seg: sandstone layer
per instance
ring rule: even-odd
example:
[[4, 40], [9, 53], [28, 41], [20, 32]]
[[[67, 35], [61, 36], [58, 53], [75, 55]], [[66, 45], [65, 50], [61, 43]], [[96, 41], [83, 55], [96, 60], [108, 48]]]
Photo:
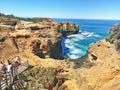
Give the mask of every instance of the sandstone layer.
[[[60, 23], [56, 22], [49, 18], [42, 18], [26, 19], [18, 18], [13, 16], [11, 17], [5, 16], [1, 16], [0, 19], [0, 47], [1, 51], [0, 54], [1, 59], [7, 59], [12, 55], [18, 52], [18, 53], [22, 53], [27, 52], [32, 53], [40, 57], [41, 58], [48, 58], [48, 57], [56, 59], [63, 59], [63, 57], [61, 54], [61, 39], [64, 34], [70, 34], [75, 33], [79, 30], [78, 25], [76, 25], [73, 23]], [[67, 29], [71, 28], [70, 29], [70, 30]]]
[[[90, 45], [88, 51], [88, 53], [83, 57], [79, 59], [75, 60], [71, 60], [67, 59], [61, 60], [59, 59], [63, 59], [62, 55], [61, 54], [61, 37], [67, 34], [72, 34], [78, 31], [78, 26], [72, 23], [59, 23], [47, 18], [27, 19], [24, 20], [16, 17], [10, 16], [5, 16], [0, 18], [0, 60], [14, 60], [15, 56], [19, 55], [22, 60], [26, 60], [27, 59], [29, 63], [29, 65], [33, 66], [34, 68], [27, 70], [24, 74], [28, 80], [32, 80], [29, 82], [24, 81], [25, 87], [35, 85], [37, 86], [33, 88], [35, 88], [42, 85], [43, 87], [48, 89], [51, 90], [119, 90], [120, 88], [120, 56], [119, 49], [120, 43], [119, 45], [120, 37], [119, 39], [120, 33], [120, 24], [118, 24], [111, 28], [110, 33], [110, 35], [105, 39], [99, 41]], [[49, 72], [49, 75], [46, 74], [46, 72]]]
[[[71, 82], [75, 84], [74, 87], [74, 88], [78, 88], [75, 90], [119, 90], [120, 88], [120, 60], [119, 45], [119, 40], [118, 36], [120, 35], [119, 24], [118, 24], [111, 28], [110, 32], [110, 36], [109, 36], [105, 39], [99, 41], [90, 45], [88, 51], [88, 53], [82, 58], [76, 61], [74, 61], [70, 63], [73, 67], [77, 68], [72, 71], [71, 69], [70, 72], [70, 73], [74, 82]], [[111, 38], [111, 34], [115, 34], [112, 36]], [[69, 86], [71, 84], [68, 84], [68, 88]], [[71, 89], [69, 90], [74, 90], [72, 89]], [[75, 86], [76, 85], [78, 86]]]

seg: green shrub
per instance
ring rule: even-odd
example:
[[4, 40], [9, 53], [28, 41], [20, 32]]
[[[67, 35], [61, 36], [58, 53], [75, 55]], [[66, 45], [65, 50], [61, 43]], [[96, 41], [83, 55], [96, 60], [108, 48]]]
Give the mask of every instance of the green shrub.
[[110, 34], [109, 37], [109, 39], [112, 39], [114, 35], [115, 34]]
[[66, 79], [67, 81], [68, 75], [64, 74], [61, 73], [65, 71], [60, 71], [64, 69], [53, 68], [49, 67], [50, 68], [36, 67], [33, 68], [31, 70], [24, 72], [24, 74], [27, 78], [32, 84], [33, 86], [35, 83], [35, 88], [39, 88], [41, 84], [45, 87], [44, 88], [48, 89], [53, 88], [51, 89], [56, 88], [58, 88], [56, 89], [60, 88], [59, 90], [63, 90], [61, 88], [65, 88], [66, 87], [62, 86], [62, 82], [63, 84]]
[[107, 42], [110, 41], [110, 38], [111, 40], [114, 36], [114, 34], [110, 34], [108, 38], [107, 36], [105, 39]]
[[106, 39], [105, 37], [106, 42], [110, 42], [108, 41], [110, 40], [108, 36]]

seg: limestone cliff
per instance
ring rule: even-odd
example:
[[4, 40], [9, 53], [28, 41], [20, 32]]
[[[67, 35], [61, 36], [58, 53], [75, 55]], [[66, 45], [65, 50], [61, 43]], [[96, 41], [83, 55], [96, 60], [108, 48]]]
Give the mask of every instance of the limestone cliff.
[[[60, 46], [61, 48], [60, 43], [61, 37], [67, 34], [71, 34], [77, 32], [78, 30], [78, 26], [72, 23], [59, 23], [47, 18], [31, 19], [24, 20], [19, 18], [8, 17], [4, 16], [3, 18], [0, 18], [0, 60], [8, 60], [6, 59], [14, 60], [15, 56], [18, 55], [24, 60], [26, 59], [28, 60], [30, 65], [35, 66], [34, 68], [27, 72], [26, 70], [26, 77], [32, 81], [26, 83], [27, 86], [36, 85], [36, 87], [42, 84], [46, 87], [48, 87], [52, 85], [53, 88], [62, 88], [62, 90], [119, 90], [120, 88], [120, 57], [119, 48], [120, 24], [118, 24], [111, 28], [110, 35], [110, 36], [105, 39], [99, 41], [90, 45], [89, 48], [88, 53], [82, 58], [75, 60], [63, 59], [65, 60], [55, 60], [51, 58], [60, 59], [62, 59], [62, 56], [60, 54], [61, 51]], [[51, 73], [54, 74], [54, 70], [60, 73], [62, 73], [58, 78], [59, 74], [57, 74], [57, 78], [52, 76]], [[62, 78], [63, 81], [61, 81], [61, 76], [65, 77], [64, 74], [69, 76], [66, 78]], [[37, 75], [40, 78], [37, 80], [36, 79]], [[53, 69], [54, 66], [57, 69]], [[52, 82], [53, 84], [54, 82], [55, 86], [53, 86]], [[40, 82], [35, 82], [40, 80]], [[48, 68], [48, 67], [52, 67], [52, 68]], [[46, 74], [49, 73], [50, 75]], [[34, 75], [35, 77], [31, 76]], [[60, 86], [65, 86], [63, 87]]]
[[[76, 71], [72, 71], [72, 75], [77, 77], [73, 79], [77, 85], [78, 82], [78, 89], [79, 90], [119, 90], [120, 88], [120, 53], [118, 51], [118, 47], [117, 47], [117, 50], [115, 46], [119, 46], [119, 40], [118, 36], [120, 35], [119, 24], [118, 24], [111, 28], [110, 32], [110, 36], [106, 39], [101, 40], [95, 43], [91, 44], [88, 50], [88, 52], [83, 61], [82, 63], [82, 59], [80, 59], [77, 61], [75, 61], [75, 65], [81, 65], [83, 66], [74, 70]], [[112, 36], [111, 38], [111, 34], [115, 34]], [[87, 66], [90, 65], [89, 67]], [[109, 37], [109, 41], [108, 39]]]
[[[35, 18], [25, 19], [12, 16], [10, 17], [4, 15], [0, 16], [0, 38], [1, 50], [0, 54], [1, 59], [7, 59], [2, 57], [5, 57], [6, 53], [8, 53], [8, 57], [14, 53], [12, 52], [28, 52], [33, 53], [41, 58], [52, 57], [50, 58], [59, 59], [63, 59], [63, 57], [61, 54], [61, 39], [63, 35], [63, 32], [66, 33], [68, 34], [75, 33], [78, 31], [78, 25], [76, 25], [73, 23], [60, 23], [56, 22], [49, 18]], [[62, 24], [63, 25], [60, 29], [59, 26]], [[69, 29], [68, 28], [72, 30], [67, 31]], [[6, 50], [6, 52], [2, 52], [5, 50]], [[69, 24], [67, 27], [66, 24]], [[63, 31], [60, 31], [62, 29]], [[65, 31], [66, 31], [68, 32], [64, 32]], [[13, 50], [10, 50], [11, 49]], [[9, 51], [11, 52], [8, 52]]]
[[111, 44], [115, 44], [115, 47], [117, 51], [120, 51], [120, 23], [117, 24], [111, 28], [110, 32], [110, 36], [108, 37], [109, 41]]
[[90, 69], [87, 70], [89, 71], [85, 72], [90, 74], [87, 77], [89, 84], [90, 82], [91, 88], [93, 88], [95, 90], [113, 90], [113, 89], [110, 88], [117, 87], [114, 90], [119, 90], [118, 89], [118, 86], [120, 86], [120, 83], [119, 82], [115, 82], [115, 78], [118, 77], [119, 79], [120, 69], [120, 63], [119, 61], [120, 57], [120, 53], [117, 53], [116, 48], [115, 50], [115, 45], [110, 43], [111, 42], [106, 42], [106, 40], [101, 40], [96, 43], [91, 45], [88, 51], [88, 55], [87, 59], [92, 63], [94, 63], [94, 67], [93, 65]]
[[79, 29], [79, 26], [72, 23], [66, 23], [64, 22], [59, 24], [57, 30], [58, 28], [58, 32], [62, 33], [63, 36], [76, 33]]

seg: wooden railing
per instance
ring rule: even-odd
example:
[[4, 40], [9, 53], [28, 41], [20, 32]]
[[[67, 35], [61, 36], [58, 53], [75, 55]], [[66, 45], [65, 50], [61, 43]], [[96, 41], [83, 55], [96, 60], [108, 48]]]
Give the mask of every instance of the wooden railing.
[[0, 78], [0, 90], [6, 90], [4, 89], [10, 87], [10, 86], [12, 83], [12, 79], [11, 74], [7, 73], [6, 74], [2, 74], [2, 76]]
[[21, 64], [16, 67], [13, 67], [12, 72], [13, 70], [13, 74], [7, 73], [9, 72], [3, 73], [1, 73], [0, 80], [0, 90], [5, 90], [7, 87], [8, 90], [12, 90], [10, 89], [13, 83], [14, 78], [15, 76], [20, 74], [22, 72], [28, 68], [28, 61], [27, 60], [23, 62], [21, 62]]

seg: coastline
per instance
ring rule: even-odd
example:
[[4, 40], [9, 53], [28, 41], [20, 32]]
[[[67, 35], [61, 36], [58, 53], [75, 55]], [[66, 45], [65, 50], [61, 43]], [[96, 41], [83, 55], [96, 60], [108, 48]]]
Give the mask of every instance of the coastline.
[[[29, 81], [24, 80], [21, 82], [28, 90], [32, 88], [33, 89], [49, 89], [51, 88], [56, 90], [61, 88], [72, 90], [89, 90], [87, 89], [96, 90], [105, 90], [110, 87], [113, 88], [116, 83], [119, 85], [118, 81], [116, 81], [116, 77], [120, 78], [119, 73], [120, 75], [120, 65], [119, 58], [120, 54], [117, 50], [119, 46], [119, 38], [118, 40], [119, 32], [119, 23], [118, 25], [113, 27], [110, 32], [112, 33], [116, 33], [117, 34], [112, 35], [112, 38], [110, 34], [107, 39], [103, 39], [89, 46], [89, 48], [86, 55], [79, 59], [74, 59], [76, 60], [65, 58], [61, 60], [61, 48], [62, 45], [65, 45], [64, 41], [67, 37], [63, 37], [66, 33], [73, 34], [77, 31], [78, 31], [78, 25], [77, 25], [73, 23], [58, 23], [50, 19], [44, 18], [33, 19], [37, 21], [32, 22], [21, 20], [16, 20], [16, 18], [11, 18], [9, 22], [4, 21], [0, 24], [2, 31], [1, 29], [0, 38], [0, 54], [1, 60], [7, 61], [9, 59], [13, 64], [15, 56], [19, 56], [22, 60], [28, 60], [29, 66], [32, 67], [28, 69], [21, 74]], [[85, 34], [82, 36], [82, 40], [90, 38], [89, 37], [89, 35]], [[77, 41], [81, 40], [81, 36], [77, 36]], [[94, 33], [90, 35], [93, 36], [92, 40], [95, 39]], [[63, 46], [62, 50], [65, 50], [65, 46], [64, 48]], [[71, 31], [67, 28], [72, 28]], [[7, 21], [6, 17], [3, 18]], [[116, 32], [115, 32], [117, 27], [117, 33]], [[65, 54], [65, 51], [62, 53], [63, 54]], [[85, 44], [88, 43], [87, 41]], [[13, 27], [14, 24], [14, 29]]]
[[[86, 32], [90, 34], [92, 33], [94, 34], [89, 36], [91, 37], [87, 38], [89, 37], [84, 37], [84, 34], [81, 38], [81, 35], [76, 36], [76, 39], [72, 40], [68, 40], [71, 41], [67, 44], [69, 47], [69, 44], [74, 46], [75, 47], [71, 50], [67, 51], [66, 50], [66, 54], [68, 51], [69, 57], [70, 59], [71, 55], [75, 56], [79, 58], [80, 57], [82, 57], [82, 54], [81, 56], [82, 53], [80, 55], [77, 55], [77, 53], [82, 52], [87, 53], [86, 52], [88, 51], [81, 48], [84, 48], [82, 47], [88, 48], [89, 44], [93, 42], [95, 43], [96, 42], [107, 37], [108, 35], [109, 30], [114, 24], [118, 22], [119, 21], [111, 21], [107, 20], [109, 21], [101, 20], [91, 20], [87, 19], [89, 20], [85, 19], [86, 20], [82, 19], [83, 20], [75, 19], [56, 19], [54, 20], [60, 22], [64, 21], [69, 22], [74, 22], [74, 23], [79, 25], [79, 29], [78, 33], [79, 31], [82, 32]], [[83, 38], [85, 38], [85, 41], [81, 40], [83, 36]], [[75, 53], [75, 51], [72, 51], [74, 50], [79, 51], [79, 52]], [[87, 44], [88, 42], [87, 47], [85, 43], [87, 42]], [[73, 44], [73, 42], [75, 43], [77, 44]], [[74, 53], [76, 54], [70, 54], [73, 53]]]

